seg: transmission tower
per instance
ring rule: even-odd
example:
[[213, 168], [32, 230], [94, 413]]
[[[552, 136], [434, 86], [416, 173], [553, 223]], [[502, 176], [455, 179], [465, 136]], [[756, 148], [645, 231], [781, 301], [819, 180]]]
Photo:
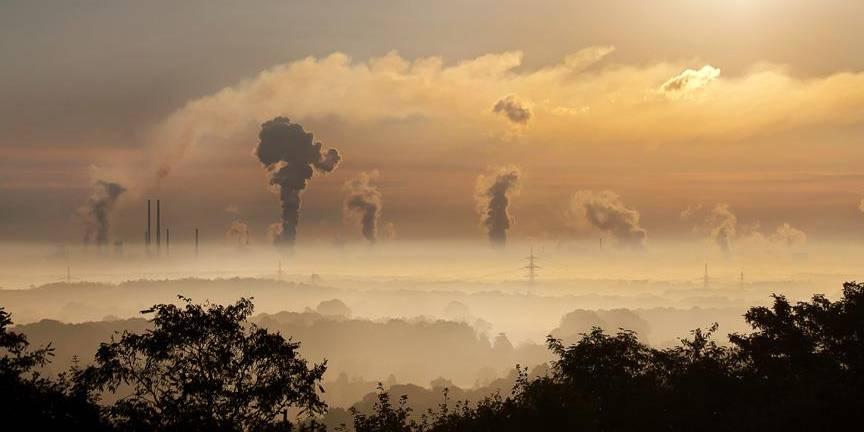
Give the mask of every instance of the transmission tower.
[[529, 284], [533, 285], [536, 279], [537, 274], [537, 270], [542, 268], [534, 262], [538, 259], [533, 253], [533, 246], [530, 250], [529, 256], [525, 258], [528, 262], [528, 264], [522, 268], [528, 271], [528, 276]]

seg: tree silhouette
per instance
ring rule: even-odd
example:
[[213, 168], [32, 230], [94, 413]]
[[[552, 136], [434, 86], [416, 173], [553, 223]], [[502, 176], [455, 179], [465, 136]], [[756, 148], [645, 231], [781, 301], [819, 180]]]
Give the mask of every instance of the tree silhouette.
[[[841, 430], [864, 423], [864, 283], [844, 283], [843, 297], [834, 303], [821, 294], [792, 306], [783, 296], [775, 296], [772, 307], [752, 307], [744, 317], [753, 329], [751, 333], [729, 335], [730, 346], [721, 346], [713, 340], [716, 324], [706, 331], [696, 329], [677, 346], [660, 350], [642, 344], [633, 331], [621, 330], [612, 336], [595, 327], [570, 346], [551, 336], [547, 339], [548, 348], [557, 356], [548, 375], [531, 378], [522, 369], [510, 396], [503, 398], [495, 394], [474, 404], [462, 402], [452, 411], [445, 404], [416, 423], [410, 417], [411, 410], [403, 397], [397, 410], [384, 403], [390, 396], [379, 388], [379, 402], [371, 414], [354, 413], [357, 431], [385, 430], [414, 432], [559, 430], [614, 431]], [[396, 413], [398, 428], [376, 429], [368, 425], [394, 424], [385, 422]]]
[[90, 391], [117, 393], [120, 397], [105, 413], [122, 430], [216, 430], [225, 431], [290, 429], [286, 414], [289, 408], [298, 408], [301, 415], [321, 414], [327, 407], [319, 398], [320, 382], [326, 368], [325, 364], [309, 366], [297, 351], [300, 344], [246, 322], [253, 310], [251, 300], [243, 299], [230, 306], [193, 304], [189, 299], [181, 297], [185, 306], [159, 304], [141, 313], [152, 314], [153, 329], [143, 334], [122, 333], [119, 339], [101, 345], [95, 357], [95, 364], [81, 372], [79, 379]]
[[53, 349], [49, 346], [31, 350], [25, 335], [8, 330], [12, 323], [11, 315], [0, 306], [0, 417], [3, 427], [13, 427], [17, 424], [25, 425], [30, 430], [56, 430], [62, 428], [70, 428], [94, 431], [107, 430], [108, 426], [101, 421], [98, 408], [86, 394], [76, 390], [65, 374], [54, 380], [44, 377], [37, 370], [47, 364], [53, 354]]

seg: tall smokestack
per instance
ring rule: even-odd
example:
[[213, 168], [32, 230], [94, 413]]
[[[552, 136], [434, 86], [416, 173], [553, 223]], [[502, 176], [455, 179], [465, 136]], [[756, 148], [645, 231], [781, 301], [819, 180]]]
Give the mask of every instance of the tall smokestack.
[[170, 256], [170, 229], [166, 228], [166, 256]]
[[161, 216], [160, 201], [158, 198], [156, 204], [156, 228], [157, 234], [156, 238], [157, 242], [157, 254], [161, 254]]
[[151, 241], [151, 201], [149, 198], [147, 201], [147, 228], [145, 236], [145, 242], [149, 253], [149, 248]]
[[196, 260], [198, 258], [199, 248], [199, 232], [198, 228], [195, 228], [194, 235], [195, 252], [195, 256]]

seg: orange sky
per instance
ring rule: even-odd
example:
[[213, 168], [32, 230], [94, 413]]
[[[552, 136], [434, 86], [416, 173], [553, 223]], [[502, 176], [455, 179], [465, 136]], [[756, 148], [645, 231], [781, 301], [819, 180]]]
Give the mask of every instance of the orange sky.
[[[173, 167], [157, 194], [172, 204], [170, 213], [185, 224], [196, 221], [216, 233], [240, 216], [259, 238], [278, 217], [278, 197], [268, 190], [264, 171], [251, 153], [260, 123], [278, 115], [287, 116], [345, 155], [344, 164], [331, 175], [313, 179], [305, 195], [300, 239], [357, 238], [360, 234], [341, 213], [342, 184], [362, 171], [378, 170], [384, 205], [383, 221], [392, 223], [399, 238], [483, 238], [473, 194], [477, 176], [494, 166], [517, 165], [522, 173], [520, 193], [512, 199], [515, 238], [579, 238], [599, 234], [572, 209], [578, 192], [612, 190], [623, 208], [637, 212], [649, 239], [711, 237], [710, 220], [683, 221], [680, 212], [697, 204], [709, 209], [726, 203], [736, 217], [736, 241], [779, 238], [778, 227], [788, 224], [811, 240], [856, 236], [864, 223], [858, 204], [864, 194], [864, 179], [858, 173], [864, 150], [864, 59], [856, 45], [864, 36], [853, 18], [864, 13], [857, 1], [701, 0], [651, 1], [541, 1], [527, 10], [518, 2], [478, 2], [462, 9], [451, 3], [381, 1], [354, 15], [318, 1], [286, 10], [276, 1], [245, 9], [218, 2], [204, 12], [193, 2], [177, 11], [174, 19], [145, 21], [168, 13], [168, 4], [98, 3], [46, 12], [12, 1], [0, 20], [0, 51], [7, 65], [2, 83], [11, 96], [0, 103], [0, 239], [76, 239], [74, 211], [86, 198], [90, 182], [98, 178], [117, 180], [131, 189], [120, 201], [114, 228], [117, 237], [139, 240], [142, 199], [156, 196], [155, 171], [168, 160]], [[231, 205], [240, 209], [239, 216], [222, 211]], [[70, 45], [61, 53], [55, 44], [62, 39]], [[49, 227], [64, 225], [62, 235]]]

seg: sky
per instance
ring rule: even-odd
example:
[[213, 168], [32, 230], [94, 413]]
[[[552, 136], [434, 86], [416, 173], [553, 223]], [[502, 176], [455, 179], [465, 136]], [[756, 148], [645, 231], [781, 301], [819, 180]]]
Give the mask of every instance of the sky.
[[6, 1], [0, 8], [0, 241], [80, 242], [87, 228], [80, 209], [92, 201], [96, 181], [115, 182], [127, 189], [109, 211], [111, 238], [139, 242], [143, 237], [146, 199], [162, 199], [166, 222], [185, 235], [198, 226], [206, 239], [222, 240], [234, 220], [246, 223], [253, 241], [266, 243], [269, 227], [280, 219], [280, 202], [254, 152], [262, 123], [281, 115], [301, 125], [327, 148], [337, 148], [344, 159], [332, 173], [314, 175], [303, 195], [298, 241], [363, 241], [357, 215], [345, 209], [346, 183], [370, 177], [380, 197], [379, 232], [381, 239], [484, 239], [485, 182], [503, 169], [518, 173], [518, 184], [507, 190], [509, 234], [514, 239], [579, 240], [604, 236], [620, 247], [645, 247], [668, 238], [707, 242], [721, 249], [750, 244], [803, 247], [809, 241], [864, 240], [864, 178], [859, 171], [864, 155], [864, 26], [864, 3], [854, 0], [647, 0], [429, 1], [408, 0], [330, 1]]

